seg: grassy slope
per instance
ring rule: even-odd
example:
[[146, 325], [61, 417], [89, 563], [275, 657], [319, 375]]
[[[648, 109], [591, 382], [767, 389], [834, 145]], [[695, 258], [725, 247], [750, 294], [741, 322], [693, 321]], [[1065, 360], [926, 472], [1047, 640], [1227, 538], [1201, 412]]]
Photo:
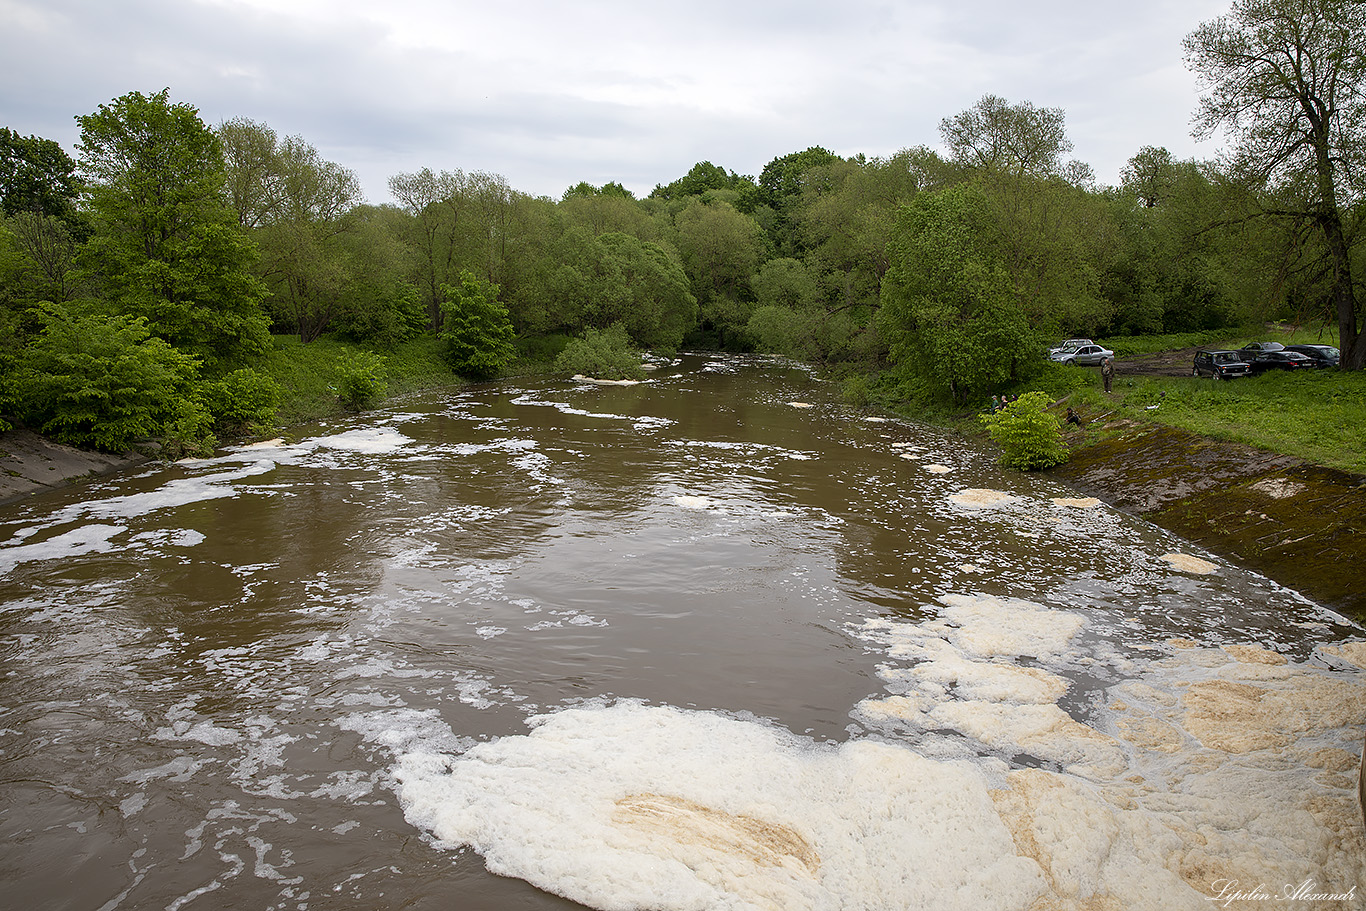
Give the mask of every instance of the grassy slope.
[[[1116, 377], [1111, 395], [1104, 394], [1097, 370], [1050, 365], [1038, 379], [1004, 391], [1022, 393], [1037, 388], [1049, 392], [1059, 403], [1058, 412], [1070, 404], [1089, 422], [1081, 439], [1090, 443], [1106, 436], [1103, 424], [1122, 419], [1163, 423], [1216, 439], [1228, 440], [1295, 457], [1319, 465], [1366, 475], [1366, 373], [1318, 370], [1292, 374], [1278, 372], [1222, 383], [1190, 377]], [[1309, 331], [1296, 333], [1265, 333], [1232, 337], [1213, 334], [1097, 341], [1116, 350], [1119, 358], [1196, 345], [1237, 348], [1250, 341], [1273, 338], [1284, 343], [1334, 344]], [[947, 421], [968, 435], [986, 437], [974, 413], [949, 416]]]

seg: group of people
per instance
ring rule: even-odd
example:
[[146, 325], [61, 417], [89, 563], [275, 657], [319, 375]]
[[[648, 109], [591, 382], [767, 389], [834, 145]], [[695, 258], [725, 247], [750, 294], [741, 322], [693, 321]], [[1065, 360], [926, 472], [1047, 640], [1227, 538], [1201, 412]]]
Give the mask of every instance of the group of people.
[[998, 396], [996, 395], [991, 396], [990, 409], [990, 413], [996, 413], [1002, 410], [1019, 397], [1015, 395], [1003, 395]]

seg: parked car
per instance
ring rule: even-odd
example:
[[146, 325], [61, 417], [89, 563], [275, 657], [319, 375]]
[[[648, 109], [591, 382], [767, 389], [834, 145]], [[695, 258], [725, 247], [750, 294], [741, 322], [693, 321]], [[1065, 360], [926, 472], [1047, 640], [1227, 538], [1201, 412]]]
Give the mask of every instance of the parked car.
[[1252, 370], [1251, 366], [1238, 351], [1226, 350], [1200, 350], [1195, 356], [1192, 375], [1197, 377], [1208, 376], [1217, 380], [1224, 380], [1251, 375]]
[[1252, 373], [1256, 375], [1272, 370], [1290, 370], [1313, 369], [1315, 362], [1302, 353], [1286, 350], [1270, 350], [1257, 355], [1251, 361]]
[[1083, 346], [1095, 344], [1093, 340], [1084, 338], [1076, 338], [1072, 339], [1068, 339], [1059, 344], [1048, 349], [1047, 355], [1051, 358], [1058, 353], [1075, 351]]
[[1336, 347], [1324, 345], [1288, 345], [1285, 350], [1301, 353], [1313, 360], [1316, 367], [1325, 368], [1339, 366], [1340, 352]]
[[1284, 350], [1285, 346], [1283, 344], [1275, 342], [1254, 342], [1244, 346], [1239, 351], [1249, 363], [1259, 354], [1267, 352]]
[[1064, 350], [1050, 356], [1053, 361], [1069, 365], [1088, 366], [1098, 366], [1105, 358], [1113, 358], [1114, 352], [1101, 346], [1092, 343], [1084, 345], [1072, 350]]

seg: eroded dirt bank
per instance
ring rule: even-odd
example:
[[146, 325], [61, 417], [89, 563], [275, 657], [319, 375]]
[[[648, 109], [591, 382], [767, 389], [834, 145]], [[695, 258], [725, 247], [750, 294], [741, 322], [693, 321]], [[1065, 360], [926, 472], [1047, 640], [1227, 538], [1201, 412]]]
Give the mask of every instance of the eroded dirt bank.
[[1127, 512], [1141, 516], [1213, 551], [1298, 591], [1358, 621], [1366, 621], [1366, 477], [1311, 465], [1299, 460], [1158, 425], [1137, 425], [1116, 436], [1073, 452], [1070, 461], [1050, 474]]
[[83, 479], [119, 470], [146, 461], [146, 457], [134, 454], [114, 455], [81, 449], [54, 442], [29, 431], [16, 429], [0, 433], [0, 505], [31, 494], [79, 482]]

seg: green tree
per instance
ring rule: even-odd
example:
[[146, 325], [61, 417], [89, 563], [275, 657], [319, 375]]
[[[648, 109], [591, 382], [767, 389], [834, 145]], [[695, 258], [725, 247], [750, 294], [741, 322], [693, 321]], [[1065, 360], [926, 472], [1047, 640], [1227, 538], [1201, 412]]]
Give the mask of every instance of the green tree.
[[80, 169], [87, 183], [86, 199], [94, 218], [94, 235], [82, 252], [88, 270], [100, 279], [110, 300], [122, 312], [146, 318], [151, 331], [178, 348], [210, 361], [262, 354], [269, 342], [268, 319], [260, 306], [265, 290], [253, 273], [256, 252], [223, 199], [224, 165], [220, 143], [191, 105], [170, 103], [168, 90], [149, 96], [133, 92], [76, 119], [81, 127]]
[[80, 188], [74, 160], [54, 141], [34, 136], [24, 137], [8, 128], [0, 127], [0, 212], [8, 216], [24, 213], [69, 219], [75, 215], [75, 204]]
[[1196, 136], [1207, 136], [1220, 129], [1234, 141], [1232, 169], [1249, 181], [1268, 186], [1272, 194], [1266, 212], [1311, 224], [1320, 237], [1331, 275], [1329, 301], [1338, 325], [1343, 369], [1366, 367], [1366, 336], [1358, 332], [1359, 301], [1352, 273], [1352, 241], [1358, 236], [1363, 207], [1363, 165], [1366, 161], [1366, 4], [1349, 0], [1235, 0], [1229, 14], [1201, 25], [1184, 40], [1187, 64], [1198, 74], [1209, 94], [1202, 96], [1196, 122]]
[[455, 372], [463, 376], [479, 379], [488, 379], [497, 375], [515, 357], [514, 332], [508, 311], [498, 300], [499, 287], [477, 279], [469, 270], [463, 270], [459, 278], [459, 285], [446, 285], [443, 306], [445, 318], [440, 336], [445, 345], [445, 358]]
[[1057, 416], [1047, 411], [1051, 401], [1047, 393], [1035, 391], [1020, 396], [1001, 410], [981, 417], [992, 440], [1002, 447], [1001, 464], [1007, 468], [1020, 471], [1036, 471], [1056, 466], [1067, 461], [1069, 453], [1061, 434], [1061, 423]]
[[57, 304], [45, 304], [42, 313], [44, 328], [19, 362], [16, 382], [19, 416], [29, 425], [59, 441], [114, 452], [126, 450], [138, 439], [163, 436], [173, 429], [178, 436], [205, 439], [212, 418], [193, 396], [198, 374], [198, 361], [151, 336], [144, 318], [80, 314]]
[[1063, 156], [1074, 148], [1066, 135], [1064, 112], [1059, 108], [1037, 108], [1030, 102], [1012, 104], [999, 96], [987, 94], [967, 111], [941, 121], [940, 131], [953, 159], [967, 166], [1022, 175], [1048, 176], [1061, 173], [1064, 167]]
[[1008, 381], [1030, 358], [1038, 347], [1019, 304], [1018, 294], [998, 253], [999, 231], [990, 214], [990, 202], [982, 191], [968, 184], [937, 192], [921, 194], [901, 210], [891, 244], [892, 260], [879, 319], [888, 338], [892, 362], [934, 394], [964, 404], [986, 396], [991, 389]]

